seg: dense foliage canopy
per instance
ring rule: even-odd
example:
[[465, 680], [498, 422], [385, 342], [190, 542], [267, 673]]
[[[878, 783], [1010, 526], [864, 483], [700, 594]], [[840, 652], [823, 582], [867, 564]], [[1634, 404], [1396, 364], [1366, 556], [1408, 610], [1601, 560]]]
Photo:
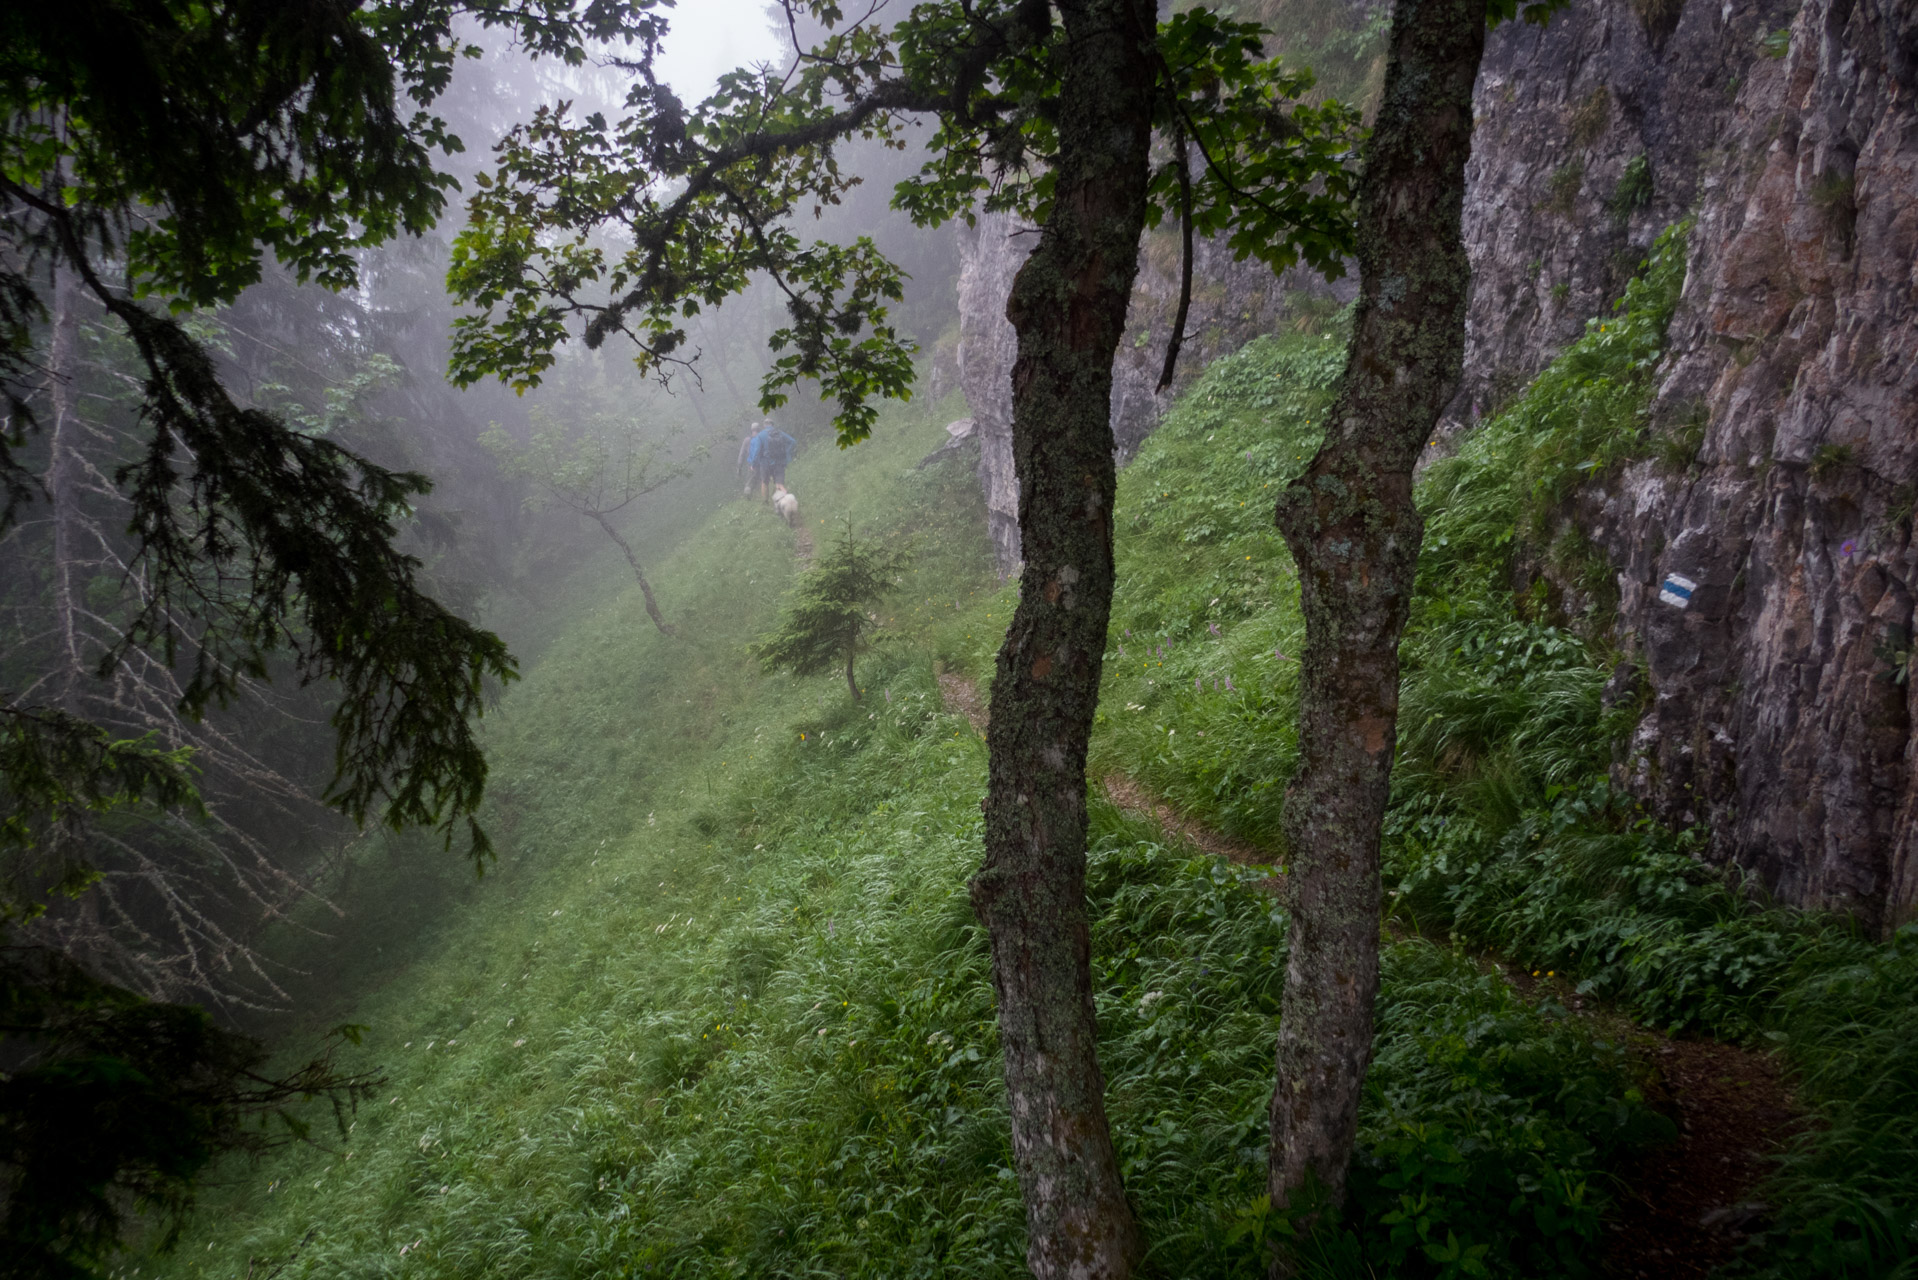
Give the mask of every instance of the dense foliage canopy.
[[[592, 347], [621, 332], [633, 340], [640, 369], [666, 375], [687, 363], [688, 321], [767, 274], [783, 292], [790, 322], [771, 337], [778, 357], [762, 383], [761, 407], [777, 408], [800, 378], [814, 378], [835, 405], [842, 444], [865, 438], [875, 417], [874, 399], [910, 395], [912, 345], [889, 323], [889, 305], [902, 297], [901, 272], [866, 236], [847, 244], [804, 240], [795, 226], [807, 211], [838, 203], [860, 178], [839, 163], [839, 148], [850, 139], [876, 139], [901, 148], [916, 116], [937, 120], [926, 166], [896, 187], [893, 203], [924, 226], [1001, 208], [1041, 223], [1050, 214], [1061, 76], [1072, 49], [1045, 4], [925, 4], [891, 27], [868, 15], [849, 20], [830, 0], [784, 1], [794, 47], [790, 65], [732, 72], [692, 110], [640, 63], [621, 118], [572, 117], [566, 104], [543, 110], [502, 144], [495, 174], [481, 176], [449, 281], [480, 312], [460, 322], [455, 373], [468, 382], [495, 375], [523, 387], [536, 385], [575, 332]], [[1312, 74], [1263, 57], [1260, 27], [1193, 8], [1163, 23], [1154, 43], [1160, 78], [1158, 124], [1172, 140], [1151, 175], [1152, 222], [1168, 216], [1228, 237], [1235, 252], [1282, 267], [1301, 261], [1336, 276], [1351, 246], [1349, 157], [1358, 115], [1336, 99], [1311, 103]], [[1204, 161], [1192, 176], [1186, 139]], [[808, 49], [801, 30], [824, 32]]]

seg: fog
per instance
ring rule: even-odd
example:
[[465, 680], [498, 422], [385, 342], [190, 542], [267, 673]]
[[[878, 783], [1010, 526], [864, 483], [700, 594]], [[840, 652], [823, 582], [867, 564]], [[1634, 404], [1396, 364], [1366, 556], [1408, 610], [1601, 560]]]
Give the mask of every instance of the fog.
[[711, 92], [719, 76], [733, 69], [778, 59], [788, 51], [786, 44], [775, 38], [765, 4], [759, 0], [697, 0], [671, 10], [669, 34], [655, 66], [656, 71], [687, 103], [701, 100]]

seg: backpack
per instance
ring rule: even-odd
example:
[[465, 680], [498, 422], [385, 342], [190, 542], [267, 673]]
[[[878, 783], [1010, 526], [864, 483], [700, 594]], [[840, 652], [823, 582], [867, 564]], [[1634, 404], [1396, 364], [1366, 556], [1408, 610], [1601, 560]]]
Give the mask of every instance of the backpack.
[[794, 438], [777, 428], [769, 430], [762, 444], [762, 464], [770, 468], [782, 468], [790, 462], [795, 444]]

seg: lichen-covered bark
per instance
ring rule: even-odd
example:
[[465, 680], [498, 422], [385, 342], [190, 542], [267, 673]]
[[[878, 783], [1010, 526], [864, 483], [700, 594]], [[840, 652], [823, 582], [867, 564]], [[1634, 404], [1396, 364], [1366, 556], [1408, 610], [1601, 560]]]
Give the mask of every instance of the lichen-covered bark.
[[1020, 601], [998, 659], [990, 712], [985, 864], [972, 883], [972, 902], [990, 934], [1014, 1149], [1027, 1211], [1029, 1267], [1037, 1277], [1125, 1277], [1140, 1257], [1140, 1239], [1125, 1197], [1105, 1115], [1089, 969], [1089, 924], [1084, 898], [1087, 748], [1097, 697], [1113, 587], [1112, 518], [1115, 478], [1108, 411], [1114, 351], [1122, 334], [1144, 220], [1152, 75], [1147, 53], [1156, 18], [1150, 0], [1069, 0], [1059, 6], [1070, 51], [1064, 66], [1054, 207], [1032, 255], [1019, 272], [1007, 310], [1019, 338], [1013, 374], [1013, 442], [1024, 566]]
[[1423, 525], [1413, 503], [1412, 468], [1459, 376], [1469, 272], [1460, 237], [1465, 165], [1471, 143], [1473, 83], [1485, 39], [1486, 0], [1398, 0], [1384, 95], [1365, 155], [1360, 197], [1360, 290], [1346, 372], [1320, 451], [1279, 500], [1275, 517], [1298, 566], [1307, 637], [1300, 684], [1300, 768], [1288, 790], [1284, 823], [1290, 869], [1284, 883], [1291, 930], [1271, 1120], [1270, 1189], [1273, 1203], [1310, 1213], [1341, 1201], [1363, 1078], [1370, 1061], [1378, 972], [1380, 831], [1394, 749], [1400, 646]]

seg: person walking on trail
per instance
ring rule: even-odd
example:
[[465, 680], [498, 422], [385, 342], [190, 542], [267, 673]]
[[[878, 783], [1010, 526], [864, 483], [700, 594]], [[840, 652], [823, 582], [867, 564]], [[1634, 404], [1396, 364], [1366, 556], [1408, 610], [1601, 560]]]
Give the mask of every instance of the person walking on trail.
[[794, 438], [767, 422], [761, 432], [753, 438], [749, 452], [759, 484], [761, 498], [765, 500], [774, 484], [784, 484], [787, 467], [797, 444]]
[[741, 438], [736, 464], [735, 475], [735, 482], [745, 479], [744, 494], [750, 497], [754, 481], [753, 464], [750, 454], [754, 440], [767, 424], [760, 422], [749, 423]]

